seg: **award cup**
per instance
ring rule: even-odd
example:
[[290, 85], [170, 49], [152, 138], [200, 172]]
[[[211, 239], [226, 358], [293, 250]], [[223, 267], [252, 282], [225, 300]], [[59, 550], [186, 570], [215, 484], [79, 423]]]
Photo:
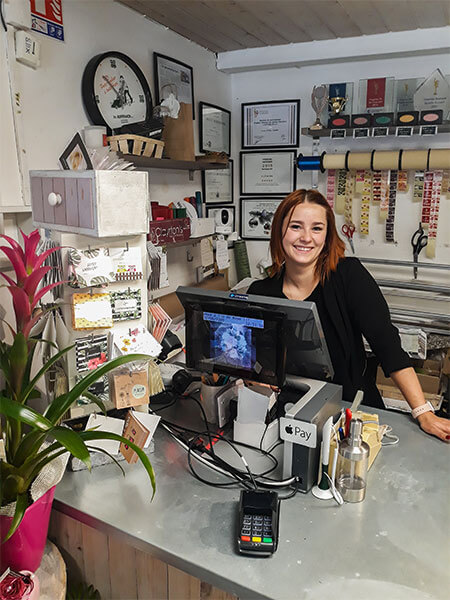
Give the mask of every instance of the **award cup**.
[[343, 97], [338, 96], [329, 98], [329, 102], [328, 103], [331, 116], [335, 116], [341, 113], [344, 109], [347, 101], [347, 97]]
[[311, 98], [311, 104], [313, 109], [316, 114], [316, 119], [313, 125], [308, 129], [313, 130], [319, 130], [324, 128], [320, 120], [320, 115], [328, 104], [328, 100], [327, 85], [321, 85], [319, 86], [314, 86], [312, 91]]

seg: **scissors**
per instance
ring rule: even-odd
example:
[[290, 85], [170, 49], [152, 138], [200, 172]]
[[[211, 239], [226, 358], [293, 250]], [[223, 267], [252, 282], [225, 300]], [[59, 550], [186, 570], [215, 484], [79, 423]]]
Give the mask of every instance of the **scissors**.
[[[425, 233], [421, 223], [419, 223], [419, 227], [414, 233], [411, 239], [411, 244], [413, 248], [413, 259], [414, 263], [418, 262], [418, 258], [421, 251], [428, 243], [428, 237]], [[415, 264], [413, 268], [414, 279], [417, 279], [417, 275], [418, 269]]]
[[343, 233], [347, 238], [350, 244], [353, 254], [355, 254], [355, 250], [353, 242], [353, 235], [355, 231], [355, 226], [351, 223], [345, 223], [342, 227], [342, 231]]

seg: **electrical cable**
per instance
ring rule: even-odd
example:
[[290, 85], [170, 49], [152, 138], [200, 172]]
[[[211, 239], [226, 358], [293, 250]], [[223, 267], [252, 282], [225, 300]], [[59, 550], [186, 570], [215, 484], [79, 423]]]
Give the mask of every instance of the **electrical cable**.
[[0, 16], [1, 22], [5, 31], [6, 33], [7, 31], [7, 27], [3, 12], [3, 0], [0, 0]]

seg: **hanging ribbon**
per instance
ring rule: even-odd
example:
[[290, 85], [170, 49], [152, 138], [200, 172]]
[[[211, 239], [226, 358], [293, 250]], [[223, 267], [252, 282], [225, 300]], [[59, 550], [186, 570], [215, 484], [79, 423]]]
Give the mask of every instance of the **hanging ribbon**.
[[450, 171], [447, 170], [443, 171], [441, 190], [441, 196], [446, 195], [448, 199], [450, 197], [449, 193], [450, 181]]
[[389, 203], [390, 181], [390, 174], [391, 172], [387, 170], [384, 170], [380, 172], [381, 181], [380, 179], [380, 220], [386, 220], [388, 216]]
[[335, 201], [335, 212], [338, 214], [344, 214], [345, 203], [346, 185], [346, 181], [347, 171], [343, 169], [339, 169], [337, 173], [337, 191]]
[[360, 233], [363, 235], [369, 235], [369, 225], [370, 203], [371, 196], [372, 176], [370, 170], [365, 170], [363, 178], [363, 185], [361, 203], [360, 226]]
[[424, 171], [416, 171], [414, 176], [413, 197], [413, 201], [416, 202], [422, 201], [424, 188]]
[[350, 171], [346, 173], [345, 199], [344, 214], [345, 222], [350, 225], [353, 225], [352, 209], [353, 207], [353, 198], [355, 187], [355, 172]]
[[385, 237], [387, 242], [394, 242], [394, 225], [395, 215], [396, 199], [397, 189], [398, 175], [397, 171], [390, 171], [389, 196], [388, 215], [386, 220]]
[[397, 180], [397, 192], [407, 192], [409, 187], [408, 182], [408, 171], [404, 170], [402, 170], [397, 172], [398, 177]]
[[372, 202], [375, 204], [381, 201], [381, 171], [373, 171], [372, 174]]
[[355, 185], [355, 194], [359, 195], [363, 193], [364, 183], [365, 170], [357, 170], [356, 172]]
[[436, 242], [437, 230], [439, 214], [441, 190], [442, 188], [443, 171], [434, 171], [433, 176], [431, 196], [430, 212], [428, 234], [428, 243], [426, 247], [426, 256], [429, 258], [435, 258]]
[[333, 168], [327, 171], [327, 178], [326, 199], [332, 209], [334, 206], [335, 192], [336, 176], [336, 172]]
[[433, 184], [433, 171], [429, 171], [424, 173], [423, 191], [422, 202], [422, 209], [421, 220], [422, 226], [427, 230], [429, 225], [430, 220], [431, 200]]

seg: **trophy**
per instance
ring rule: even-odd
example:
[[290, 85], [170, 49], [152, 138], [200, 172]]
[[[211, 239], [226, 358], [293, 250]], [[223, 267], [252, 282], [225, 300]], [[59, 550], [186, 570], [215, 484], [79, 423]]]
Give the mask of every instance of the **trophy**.
[[330, 97], [328, 103], [331, 116], [335, 116], [340, 114], [344, 109], [346, 103], [348, 99], [347, 97], [336, 96], [334, 97]]
[[316, 114], [316, 119], [313, 125], [308, 129], [313, 130], [319, 130], [324, 128], [320, 120], [320, 115], [327, 105], [328, 101], [327, 85], [321, 85], [319, 86], [314, 86], [312, 91], [311, 98], [311, 104], [313, 109]]

